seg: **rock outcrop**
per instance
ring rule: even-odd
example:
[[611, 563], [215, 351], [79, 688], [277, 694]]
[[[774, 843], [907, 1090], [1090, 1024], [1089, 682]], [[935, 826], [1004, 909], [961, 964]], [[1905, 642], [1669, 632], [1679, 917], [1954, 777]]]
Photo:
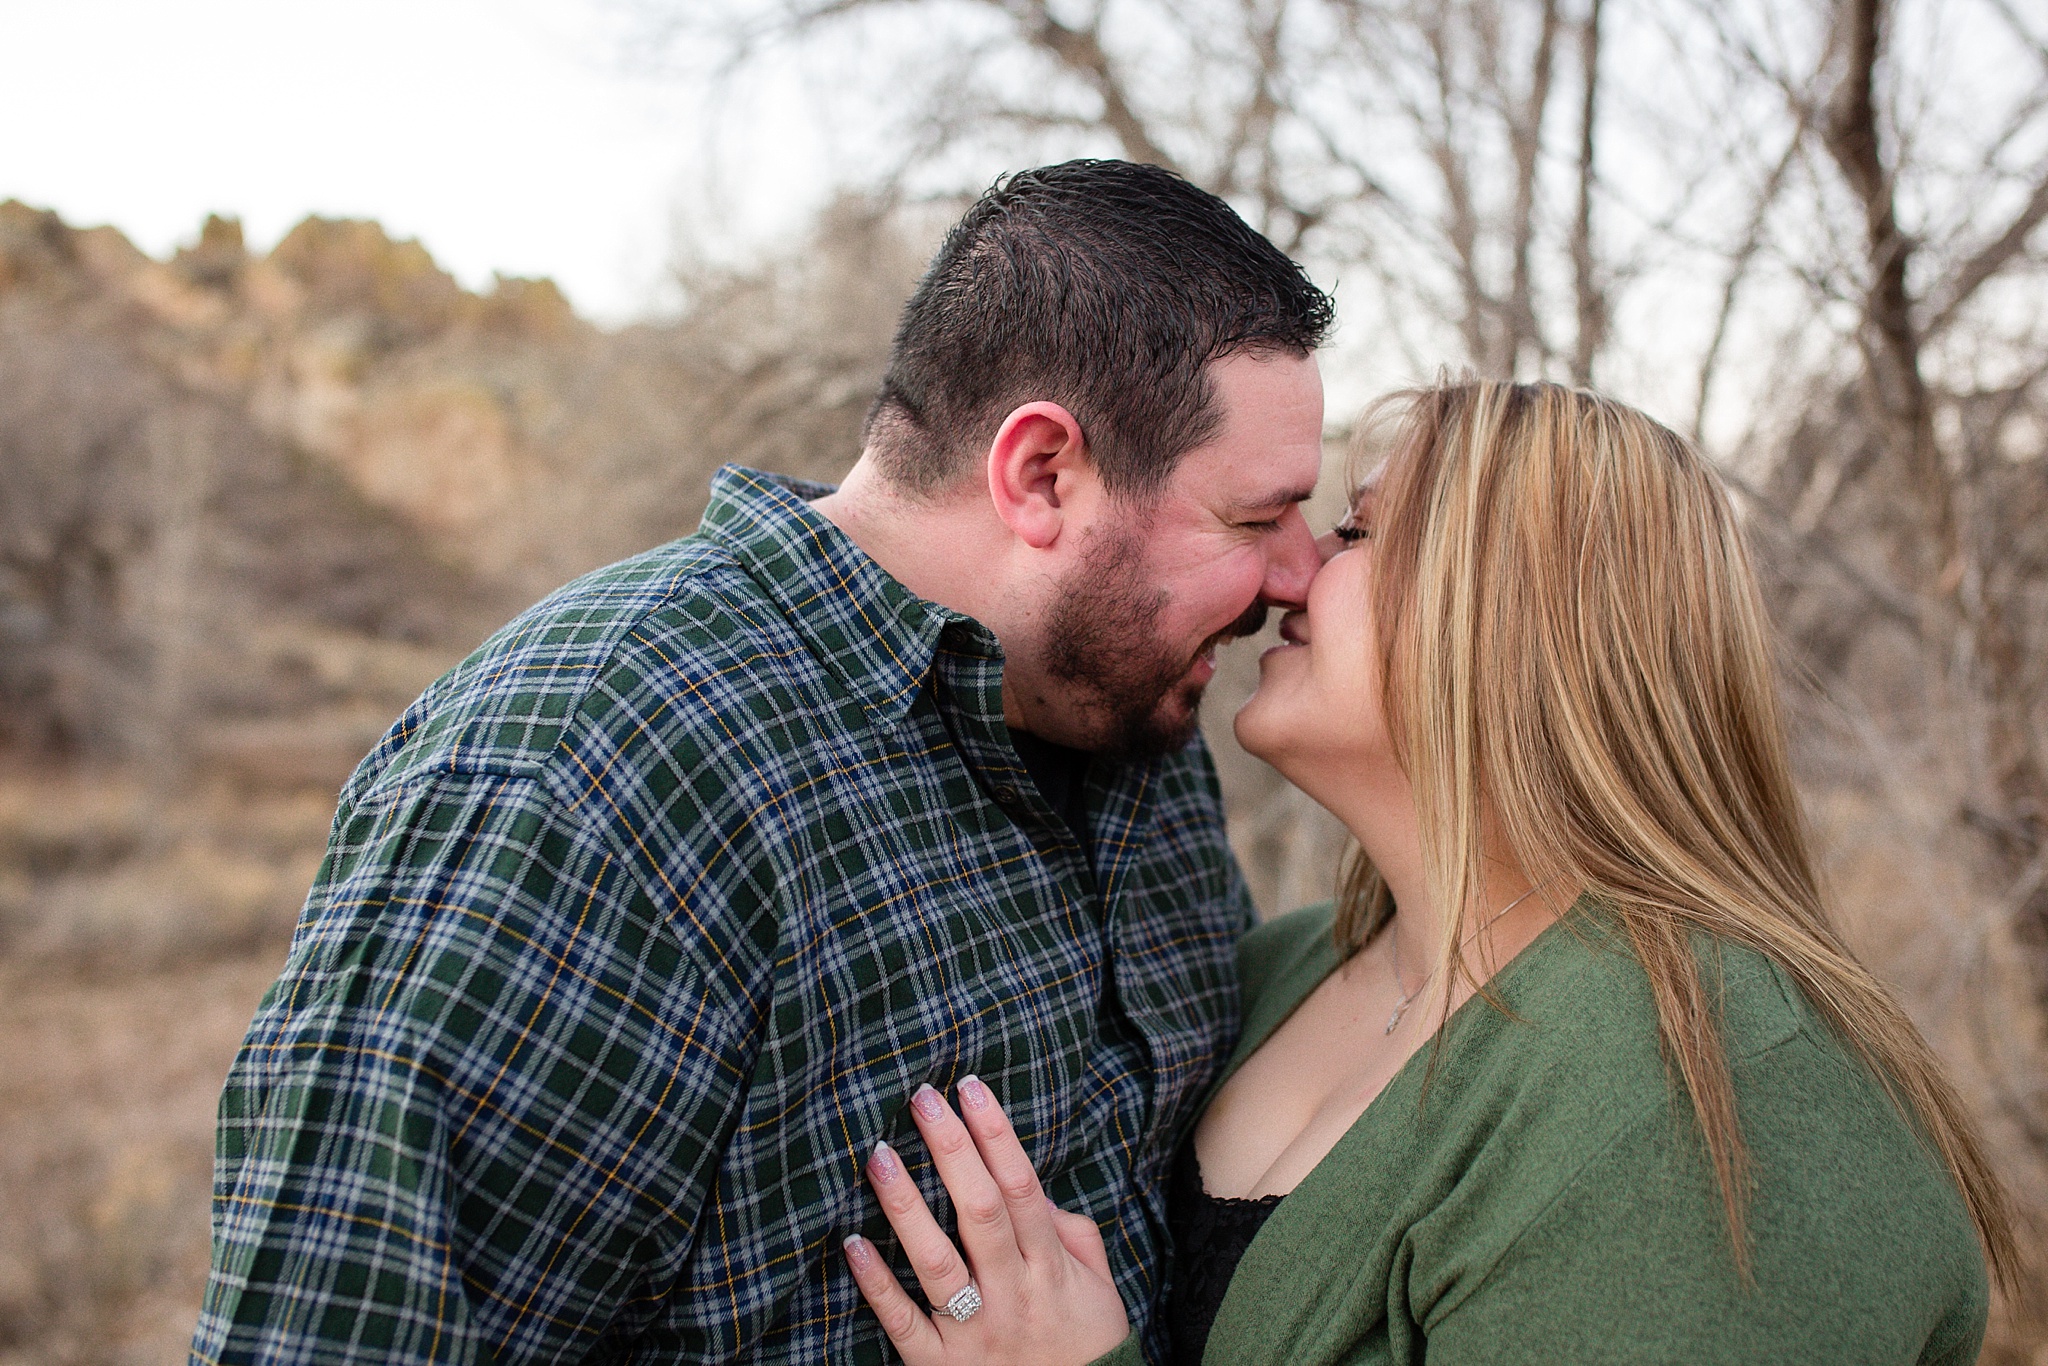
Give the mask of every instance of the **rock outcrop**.
[[[581, 320], [551, 281], [499, 277], [483, 292], [464, 289], [417, 242], [393, 239], [375, 222], [307, 218], [266, 254], [250, 251], [235, 220], [209, 217], [191, 245], [157, 261], [110, 228], [72, 228], [51, 212], [0, 202], [0, 747], [149, 753], [219, 751], [222, 736], [289, 719], [303, 739], [319, 707], [359, 712], [300, 767], [333, 767], [443, 662], [523, 602], [585, 569], [693, 529], [711, 469], [728, 458], [828, 478], [850, 463], [897, 308], [921, 254], [884, 215], [849, 205], [785, 260], [695, 281], [689, 311], [667, 322], [606, 331]], [[336, 639], [355, 640], [366, 658], [388, 648], [426, 651], [412, 670], [332, 665]], [[337, 682], [338, 674], [384, 680], [366, 693]]]

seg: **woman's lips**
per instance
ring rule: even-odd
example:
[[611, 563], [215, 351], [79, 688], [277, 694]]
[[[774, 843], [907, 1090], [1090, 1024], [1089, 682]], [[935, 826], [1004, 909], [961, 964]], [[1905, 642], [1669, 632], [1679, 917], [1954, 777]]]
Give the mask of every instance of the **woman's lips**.
[[1261, 664], [1276, 654], [1293, 649], [1305, 647], [1308, 643], [1305, 613], [1297, 611], [1288, 613], [1282, 617], [1278, 632], [1282, 639], [1280, 643], [1270, 647], [1261, 653], [1260, 660]]

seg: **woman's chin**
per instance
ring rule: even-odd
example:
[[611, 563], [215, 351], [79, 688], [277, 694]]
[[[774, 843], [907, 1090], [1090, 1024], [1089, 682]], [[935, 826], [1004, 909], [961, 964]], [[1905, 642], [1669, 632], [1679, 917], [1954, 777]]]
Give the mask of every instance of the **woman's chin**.
[[1286, 749], [1285, 737], [1290, 729], [1287, 703], [1269, 679], [1263, 681], [1238, 710], [1233, 720], [1234, 733], [1240, 744], [1247, 752], [1277, 768], [1281, 768], [1280, 757]]

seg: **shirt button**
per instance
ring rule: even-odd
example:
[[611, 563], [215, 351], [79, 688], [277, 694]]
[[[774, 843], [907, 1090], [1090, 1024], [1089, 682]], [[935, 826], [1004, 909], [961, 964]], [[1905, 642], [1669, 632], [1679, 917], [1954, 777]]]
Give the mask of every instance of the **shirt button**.
[[997, 786], [994, 790], [993, 794], [998, 803], [1006, 805], [1014, 804], [1018, 799], [1018, 790], [1014, 787], [1006, 784]]

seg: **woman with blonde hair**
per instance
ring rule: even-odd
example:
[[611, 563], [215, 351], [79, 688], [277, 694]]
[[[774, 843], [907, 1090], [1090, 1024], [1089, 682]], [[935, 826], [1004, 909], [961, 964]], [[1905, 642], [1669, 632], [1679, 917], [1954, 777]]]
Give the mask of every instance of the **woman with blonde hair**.
[[866, 1239], [848, 1240], [856, 1278], [906, 1361], [1422, 1362], [1971, 1362], [1982, 1340], [1990, 1269], [2009, 1285], [2019, 1273], [2005, 1202], [1957, 1096], [1912, 1024], [1839, 939], [1821, 893], [1788, 764], [1768, 625], [1738, 525], [1716, 475], [1692, 446], [1632, 408], [1556, 385], [1461, 381], [1394, 396], [1366, 427], [1392, 436], [1331, 542], [1304, 612], [1290, 613], [1235, 726], [1242, 742], [1344, 821], [1359, 844], [1335, 902], [1262, 925], [1243, 944], [1244, 1039], [1176, 1168], [1169, 1212], [1178, 1258], [1153, 1342], [1130, 1336], [1092, 1224], [1048, 1207], [994, 1097], [965, 1078], [959, 1112], [927, 1102], [917, 1122], [961, 1217], [964, 1260], [894, 1160], [870, 1166], [886, 1214], [932, 1304], [973, 1283], [983, 1307], [962, 1321], [919, 1311]]

